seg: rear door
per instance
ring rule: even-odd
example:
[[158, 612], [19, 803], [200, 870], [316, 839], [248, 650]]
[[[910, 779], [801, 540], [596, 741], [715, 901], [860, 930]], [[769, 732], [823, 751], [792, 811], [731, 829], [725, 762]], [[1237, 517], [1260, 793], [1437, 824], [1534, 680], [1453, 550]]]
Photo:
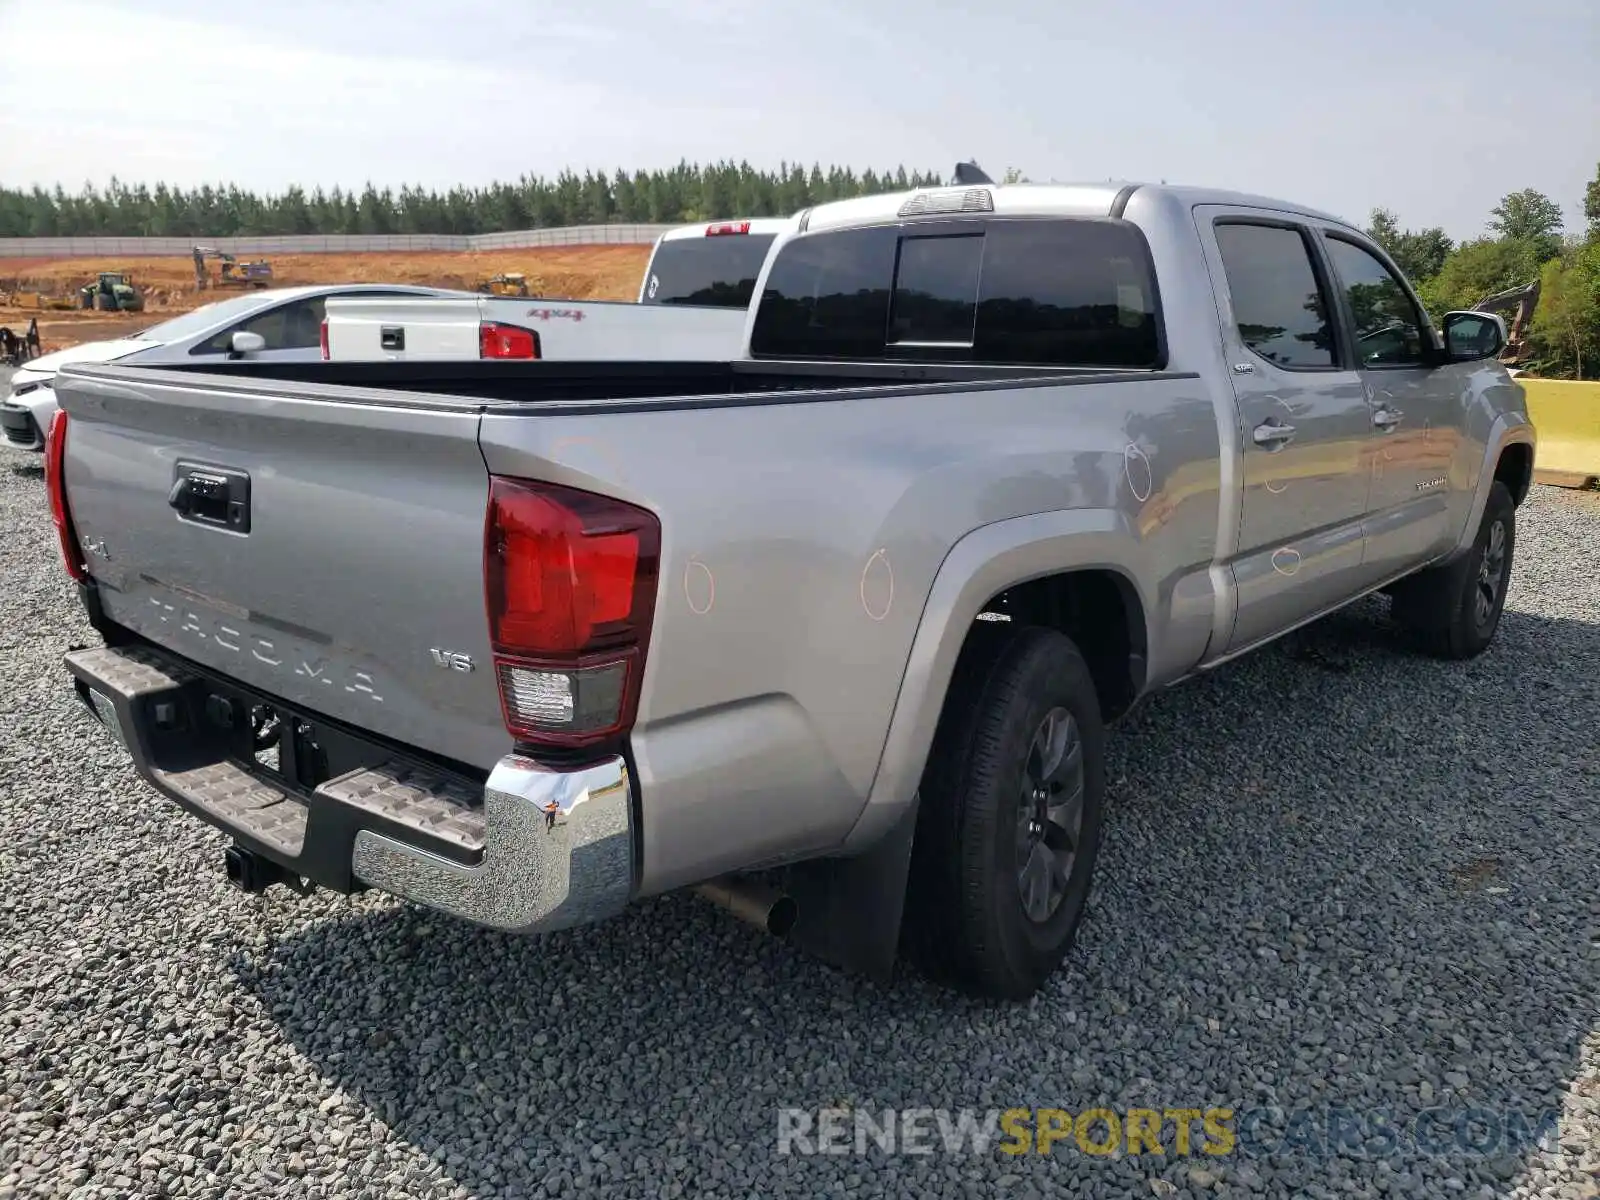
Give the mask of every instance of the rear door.
[[1367, 570], [1375, 584], [1425, 560], [1451, 540], [1449, 471], [1462, 431], [1466, 385], [1463, 369], [1440, 364], [1425, 313], [1399, 273], [1377, 247], [1347, 230], [1326, 225], [1321, 232], [1346, 322], [1352, 330], [1355, 353], [1367, 399], [1370, 488], [1365, 533]]
[[[73, 519], [110, 619], [177, 653], [288, 704], [476, 766], [489, 767], [508, 747], [491, 663], [483, 588], [483, 546], [488, 478], [478, 442], [478, 405], [395, 392], [344, 390], [349, 402], [316, 399], [314, 385], [189, 375], [147, 367], [123, 368], [97, 380], [60, 374], [57, 393], [70, 418], [65, 469]], [[211, 480], [217, 499], [203, 502], [195, 476]]]
[[1207, 205], [1195, 210], [1217, 296], [1223, 340], [1235, 394], [1242, 470], [1242, 501], [1234, 575], [1239, 606], [1227, 651], [1243, 649], [1361, 591], [1367, 480], [1362, 457], [1371, 421], [1359, 372], [1346, 362], [1340, 348], [1334, 294], [1312, 230], [1301, 221], [1265, 210]]

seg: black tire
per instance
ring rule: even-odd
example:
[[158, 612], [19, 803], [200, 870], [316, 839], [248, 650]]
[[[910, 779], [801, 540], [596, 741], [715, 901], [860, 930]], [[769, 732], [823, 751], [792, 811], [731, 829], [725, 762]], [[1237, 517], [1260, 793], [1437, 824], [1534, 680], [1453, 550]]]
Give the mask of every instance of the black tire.
[[1402, 582], [1393, 595], [1392, 615], [1413, 634], [1423, 652], [1440, 659], [1461, 660], [1478, 656], [1491, 644], [1500, 622], [1513, 564], [1515, 537], [1515, 504], [1507, 487], [1497, 479], [1492, 485], [1471, 551], [1450, 564], [1420, 573]]
[[[1083, 657], [1070, 639], [1052, 630], [1003, 627], [977, 631], [958, 664], [921, 783], [906, 919], [912, 954], [930, 975], [986, 997], [1021, 1000], [1034, 994], [1065, 957], [1074, 940], [1087, 901], [1100, 839], [1104, 789], [1104, 730], [1095, 686]], [[1063, 779], [1023, 793], [1030, 771], [1038, 776], [1035, 742], [1047, 716], [1065, 710], [1077, 735], [1082, 797], [1076, 834], [1049, 821], [1034, 833], [1052, 799], [1065, 812], [1076, 777], [1069, 743], [1063, 742]], [[1051, 889], [1043, 905], [1034, 889], [1035, 916], [1028, 913], [1022, 865], [1027, 854], [1029, 882]], [[1042, 885], [1034, 854], [1043, 851], [1050, 867]], [[1065, 845], [1073, 848], [1070, 865], [1064, 864]], [[1054, 730], [1066, 727], [1058, 715]]]

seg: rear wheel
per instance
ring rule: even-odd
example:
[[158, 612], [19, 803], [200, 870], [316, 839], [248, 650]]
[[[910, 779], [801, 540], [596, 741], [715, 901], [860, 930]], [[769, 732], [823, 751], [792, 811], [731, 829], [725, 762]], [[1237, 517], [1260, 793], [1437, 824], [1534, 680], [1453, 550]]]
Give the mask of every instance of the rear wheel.
[[1052, 630], [1028, 628], [978, 637], [962, 656], [922, 781], [907, 920], [914, 933], [916, 955], [929, 972], [981, 995], [1022, 1000], [1033, 994], [1062, 961], [1073, 941], [1086, 904], [1099, 841], [1104, 790], [1103, 729], [1097, 695], [1085, 661], [1071, 640]]
[[1414, 635], [1425, 652], [1441, 659], [1466, 659], [1482, 653], [1493, 640], [1501, 618], [1512, 567], [1515, 538], [1515, 504], [1507, 487], [1499, 481], [1493, 482], [1472, 550], [1457, 561], [1401, 581], [1393, 593], [1393, 616]]

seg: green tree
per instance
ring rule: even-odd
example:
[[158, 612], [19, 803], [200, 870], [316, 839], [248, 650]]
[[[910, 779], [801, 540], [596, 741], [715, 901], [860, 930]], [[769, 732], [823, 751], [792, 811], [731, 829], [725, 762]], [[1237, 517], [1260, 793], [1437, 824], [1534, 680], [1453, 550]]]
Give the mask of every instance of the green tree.
[[0, 237], [167, 234], [201, 239], [235, 234], [391, 232], [468, 234], [486, 231], [612, 221], [667, 222], [705, 218], [790, 214], [812, 204], [885, 190], [939, 184], [939, 173], [898, 169], [857, 175], [851, 168], [785, 164], [776, 172], [758, 171], [747, 163], [724, 161], [701, 166], [683, 162], [664, 170], [606, 173], [563, 171], [553, 179], [524, 175], [514, 183], [496, 182], [481, 188], [454, 187], [443, 193], [405, 184], [396, 191], [369, 183], [357, 192], [289, 187], [280, 195], [262, 195], [231, 185], [203, 185], [190, 191], [162, 184], [127, 186], [113, 178], [103, 190], [86, 183], [78, 193], [0, 187]]
[[1392, 254], [1394, 246], [1401, 234], [1398, 218], [1392, 210], [1381, 208], [1373, 208], [1366, 232], [1374, 241]]
[[1529, 338], [1537, 373], [1553, 377], [1578, 379], [1600, 377], [1600, 241], [1593, 241], [1565, 257], [1546, 264], [1542, 272], [1539, 302], [1532, 323]]
[[1436, 320], [1446, 311], [1470, 308], [1489, 295], [1531, 282], [1538, 275], [1541, 264], [1533, 247], [1525, 242], [1502, 238], [1479, 238], [1457, 247], [1447, 258], [1436, 276], [1418, 285], [1419, 295]]
[[1583, 209], [1588, 228], [1588, 236], [1591, 241], [1600, 240], [1600, 165], [1597, 165], [1596, 175], [1586, 186]]
[[1490, 227], [1508, 239], [1530, 243], [1535, 248], [1540, 264], [1560, 254], [1563, 218], [1560, 206], [1541, 192], [1529, 188], [1507, 194], [1492, 211]]
[[1439, 226], [1416, 231], [1401, 229], [1396, 215], [1390, 210], [1378, 208], [1373, 210], [1367, 232], [1369, 236], [1387, 251], [1409, 280], [1416, 286], [1438, 275], [1455, 244]]

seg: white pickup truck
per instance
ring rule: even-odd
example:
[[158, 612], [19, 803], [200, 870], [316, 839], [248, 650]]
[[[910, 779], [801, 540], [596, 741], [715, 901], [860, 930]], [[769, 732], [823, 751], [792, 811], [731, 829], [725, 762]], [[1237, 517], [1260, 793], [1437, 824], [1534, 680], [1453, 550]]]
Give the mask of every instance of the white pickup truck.
[[758, 276], [775, 237], [795, 225], [791, 217], [692, 223], [666, 232], [658, 238], [643, 277], [637, 302], [587, 301], [541, 297], [464, 296], [409, 300], [355, 297], [329, 302], [324, 322], [323, 358], [342, 362], [424, 360], [512, 359], [694, 361], [726, 361], [742, 353], [746, 314]]

